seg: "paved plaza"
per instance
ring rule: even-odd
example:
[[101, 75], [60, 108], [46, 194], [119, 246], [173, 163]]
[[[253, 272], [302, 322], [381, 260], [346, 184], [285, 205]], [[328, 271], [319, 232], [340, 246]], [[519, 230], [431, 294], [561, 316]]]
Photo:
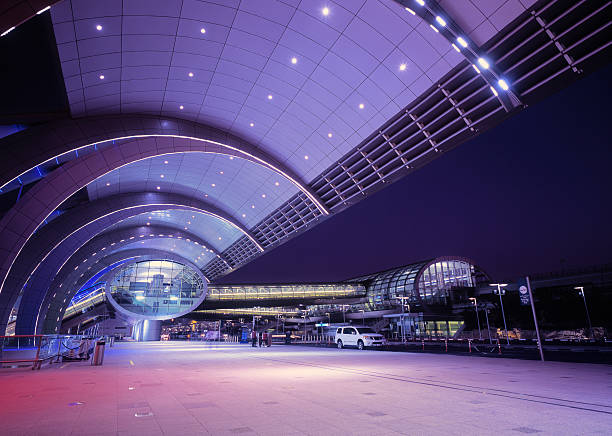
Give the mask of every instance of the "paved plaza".
[[66, 363], [44, 367], [39, 371], [24, 369], [5, 369], [0, 372], [0, 412], [3, 434], [10, 435], [128, 435], [254, 434], [267, 435], [340, 435], [344, 434], [375, 435], [409, 434], [414, 435], [518, 435], [531, 433], [545, 435], [608, 435], [612, 433], [612, 367], [604, 365], [528, 361], [428, 354], [326, 349], [292, 346], [276, 346], [260, 349], [238, 344], [215, 345], [183, 342], [119, 343], [107, 350], [103, 367], [93, 367], [86, 363]]

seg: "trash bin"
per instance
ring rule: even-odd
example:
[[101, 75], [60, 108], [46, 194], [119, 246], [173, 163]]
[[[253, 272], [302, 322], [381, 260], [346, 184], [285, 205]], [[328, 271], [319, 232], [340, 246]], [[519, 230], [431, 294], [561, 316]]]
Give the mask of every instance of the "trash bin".
[[103, 364], [104, 355], [105, 347], [105, 341], [96, 341], [93, 358], [92, 357], [91, 365], [99, 366]]

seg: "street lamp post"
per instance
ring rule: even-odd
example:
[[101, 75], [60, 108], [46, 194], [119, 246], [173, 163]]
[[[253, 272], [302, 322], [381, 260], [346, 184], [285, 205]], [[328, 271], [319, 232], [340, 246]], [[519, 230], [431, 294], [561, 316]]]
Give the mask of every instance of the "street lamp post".
[[306, 315], [302, 315], [302, 316], [304, 320], [304, 329], [303, 342], [305, 342], [306, 338]]
[[490, 343], [492, 346], [492, 340], [490, 332], [490, 328], [488, 316], [488, 309], [485, 304], [485, 313], [487, 325], [487, 329], [488, 337]]
[[343, 314], [343, 324], [346, 324], [346, 320], [345, 316], [346, 308], [350, 306], [348, 305], [341, 305]]
[[497, 288], [497, 292], [493, 292], [498, 294], [500, 299], [500, 303], [502, 314], [504, 325], [504, 327], [507, 343], [509, 346], [509, 338], [508, 334], [506, 320], [503, 305], [502, 295], [505, 294], [505, 290], [500, 289], [508, 284], [494, 283], [489, 285]]
[[592, 327], [591, 321], [586, 300], [584, 291], [584, 287], [580, 286], [579, 287], [575, 287], [574, 289], [580, 291], [577, 293], [582, 296], [586, 312], [589, 328], [589, 337], [592, 337], [593, 332]]
[[361, 309], [360, 311], [362, 312], [362, 325], [366, 326], [365, 325], [365, 309]]
[[[404, 307], [404, 300], [410, 298], [407, 296], [397, 296], [396, 298], [400, 300], [401, 304], [402, 311], [401, 316], [401, 322], [402, 338], [402, 342], [405, 342], [405, 325], [404, 318], [405, 314]], [[410, 307], [409, 310], [410, 312]]]
[[478, 308], [477, 303], [477, 299], [474, 297], [469, 297], [469, 299], [474, 305], [476, 313], [477, 319], [478, 328], [479, 332], [479, 339], [482, 340], [482, 336], [480, 324], [479, 319]]

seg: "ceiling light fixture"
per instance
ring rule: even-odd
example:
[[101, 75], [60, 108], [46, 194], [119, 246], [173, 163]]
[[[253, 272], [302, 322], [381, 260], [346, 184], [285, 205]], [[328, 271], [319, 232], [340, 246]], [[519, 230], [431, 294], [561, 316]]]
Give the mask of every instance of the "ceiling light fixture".
[[329, 15], [330, 11], [328, 7], [324, 7], [322, 10], [322, 14], [325, 16], [328, 16]]
[[272, 100], [273, 96], [270, 94], [267, 96], [268, 100]]
[[275, 186], [279, 186], [279, 182], [277, 180], [275, 183]]
[[326, 135], [330, 138], [332, 138], [332, 136], [333, 136], [331, 132], [330, 132]]
[[183, 110], [184, 108], [183, 104], [182, 106], [181, 104], [179, 107], [180, 110]]
[[162, 188], [159, 186], [157, 186], [156, 189], [159, 190]]
[[163, 178], [165, 177], [164, 174], [161, 174], [160, 177]]
[[463, 37], [458, 37], [457, 40], [458, 43], [464, 48], [468, 46], [468, 44]]
[[168, 164], [168, 161], [166, 160], [165, 159], [164, 164]]
[[102, 80], [106, 77], [104, 75], [100, 75], [99, 78], [101, 80]]
[[201, 34], [205, 34], [206, 32], [205, 28], [201, 28], [200, 30]]
[[291, 59], [291, 63], [293, 64], [297, 64], [298, 61], [296, 57], [294, 57]]
[[489, 62], [485, 59], [481, 57], [479, 59], [478, 57], [478, 62], [481, 67], [485, 69], [488, 69], [490, 65], [489, 66]]
[[363, 103], [360, 103], [359, 105], [359, 109], [364, 109], [364, 107], [365, 107]]
[[415, 11], [414, 11], [411, 9], [407, 7], [405, 7], [405, 10], [412, 14], [412, 15], [416, 15]]
[[498, 92], [496, 90], [493, 86], [490, 86], [490, 88], [492, 92], [495, 96], [498, 96]]
[[101, 31], [103, 29], [102, 25], [98, 25], [100, 24], [96, 25], [96, 30]]
[[458, 52], [460, 52], [460, 49], [453, 43], [451, 44], [454, 49]]
[[498, 80], [498, 85], [505, 91], [507, 91], [509, 88], [509, 86], [505, 80], [501, 79]]
[[432, 24], [430, 24], [430, 27], [437, 33], [439, 33], [439, 30]]
[[108, 182], [107, 181], [106, 186], [110, 186], [110, 183]]
[[305, 160], [308, 160], [309, 158], [308, 154], [307, 156], [306, 154], [304, 157]]
[[194, 77], [194, 73], [193, 72], [189, 72], [188, 75], [190, 77]]
[[424, 6], [425, 5], [425, 1], [423, 0], [415, 0], [417, 4], [418, 3], [420, 6]]
[[250, 124], [250, 127], [254, 127], [254, 123], [252, 121]]
[[440, 16], [436, 16], [436, 20], [438, 23], [439, 24], [443, 27], [447, 26], [446, 25], [446, 21], [442, 18]]
[[216, 184], [214, 183], [211, 184], [212, 187], [216, 187]]
[[404, 63], [403, 63], [399, 66], [399, 70], [401, 71], [405, 71], [407, 67], [408, 66]]
[[266, 198], [266, 194], [262, 194], [262, 196], [261, 194], [262, 198]]
[[39, 15], [45, 12], [51, 8], [51, 6], [48, 6], [40, 10], [35, 14], [38, 15]]

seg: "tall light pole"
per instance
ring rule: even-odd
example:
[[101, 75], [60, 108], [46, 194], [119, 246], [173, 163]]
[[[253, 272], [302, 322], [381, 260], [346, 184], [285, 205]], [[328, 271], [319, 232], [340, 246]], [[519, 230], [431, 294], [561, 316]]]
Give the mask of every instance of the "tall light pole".
[[306, 338], [306, 315], [302, 315], [302, 316], [304, 320], [304, 329], [303, 342], [305, 342]]
[[502, 295], [505, 294], [505, 290], [500, 289], [507, 286], [507, 284], [495, 283], [492, 284], [490, 284], [490, 286], [497, 287], [497, 293], [494, 289], [494, 293], [498, 294], [500, 299], [500, 303], [502, 314], [504, 325], [504, 327], [507, 343], [509, 346], [509, 340], [506, 321], [504, 310], [503, 306]]
[[473, 303], [475, 308], [477, 319], [478, 328], [479, 332], [479, 339], [482, 340], [481, 327], [480, 328], [479, 316], [478, 312], [477, 299], [474, 297], [469, 297], [468, 299]]
[[345, 316], [346, 308], [350, 306], [345, 304], [343, 305], [341, 305], [342, 310], [343, 314], [343, 324], [346, 324], [346, 320]]
[[488, 316], [488, 309], [486, 305], [485, 306], [485, 313], [487, 325], [487, 329], [488, 337], [490, 344], [492, 344], [492, 340], [490, 332], [490, 328]]
[[[411, 298], [407, 296], [397, 296], [396, 298], [400, 300], [401, 304], [402, 311], [401, 318], [402, 341], [403, 342], [405, 342], [405, 328], [404, 315], [405, 315], [404, 308], [404, 300]], [[410, 309], [408, 305], [409, 310], [410, 312]]]
[[365, 327], [365, 309], [361, 309], [360, 311], [362, 312], [362, 323]]
[[580, 286], [579, 287], [575, 287], [574, 289], [580, 291], [577, 293], [582, 296], [585, 307], [588, 322], [589, 326], [589, 337], [592, 337], [592, 326], [590, 317], [587, 304], [585, 298], [584, 287]]

